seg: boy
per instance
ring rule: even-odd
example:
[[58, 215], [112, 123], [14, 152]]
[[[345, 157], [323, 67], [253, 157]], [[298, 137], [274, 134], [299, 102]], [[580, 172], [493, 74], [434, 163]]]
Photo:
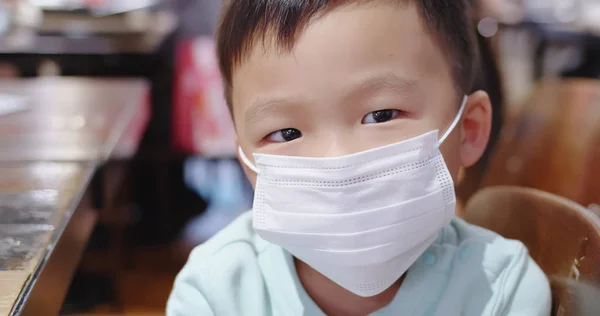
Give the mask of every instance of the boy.
[[256, 192], [253, 211], [243, 215], [208, 242], [196, 248], [177, 279], [167, 307], [168, 316], [209, 315], [507, 315], [542, 316], [550, 313], [550, 292], [548, 282], [523, 245], [454, 218], [455, 200], [453, 182], [460, 168], [474, 164], [484, 151], [489, 137], [491, 113], [488, 95], [481, 91], [465, 96], [470, 89], [476, 57], [465, 2], [458, 0], [231, 0], [226, 4], [218, 33], [218, 54], [240, 147], [239, 157]]

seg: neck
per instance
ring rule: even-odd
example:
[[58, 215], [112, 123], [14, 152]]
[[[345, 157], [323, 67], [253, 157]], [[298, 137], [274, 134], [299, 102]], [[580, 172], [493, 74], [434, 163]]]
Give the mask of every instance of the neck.
[[377, 295], [370, 297], [361, 297], [341, 287], [300, 260], [294, 258], [295, 267], [300, 280], [307, 293], [325, 314], [332, 316], [344, 315], [345, 316], [362, 316], [370, 314], [390, 304], [396, 295], [405, 276], [403, 276], [389, 288]]

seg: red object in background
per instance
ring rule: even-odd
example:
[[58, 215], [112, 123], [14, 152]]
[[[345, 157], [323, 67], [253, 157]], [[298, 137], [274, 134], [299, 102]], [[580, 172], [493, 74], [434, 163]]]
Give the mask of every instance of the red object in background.
[[235, 132], [223, 92], [223, 86], [218, 67], [218, 63], [215, 52], [215, 45], [213, 37], [202, 37], [183, 41], [177, 47], [176, 62], [176, 70], [174, 86], [173, 125], [173, 142], [176, 148], [188, 153], [197, 154], [207, 157], [233, 157], [236, 153]]
[[86, 0], [85, 3], [87, 6], [92, 7], [97, 7], [105, 4], [106, 1], [104, 0]]

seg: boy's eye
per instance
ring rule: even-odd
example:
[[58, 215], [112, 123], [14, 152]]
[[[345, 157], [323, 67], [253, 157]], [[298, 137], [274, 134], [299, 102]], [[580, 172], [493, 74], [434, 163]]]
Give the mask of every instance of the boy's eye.
[[401, 111], [397, 110], [389, 109], [385, 109], [387, 110], [381, 110], [372, 112], [366, 115], [362, 120], [362, 124], [374, 124], [386, 122], [391, 120], [397, 117], [401, 114]]
[[298, 130], [293, 128], [286, 128], [288, 129], [283, 129], [276, 131], [272, 133], [267, 136], [267, 139], [272, 142], [289, 142], [301, 137], [302, 137], [302, 133]]

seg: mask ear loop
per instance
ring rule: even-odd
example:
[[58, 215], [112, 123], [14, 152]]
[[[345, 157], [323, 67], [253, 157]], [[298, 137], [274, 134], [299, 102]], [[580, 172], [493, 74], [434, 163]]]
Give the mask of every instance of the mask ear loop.
[[238, 152], [243, 163], [250, 169], [257, 174], [259, 174], [259, 172], [256, 166], [251, 162], [250, 161], [244, 153], [241, 147], [238, 147]]
[[452, 132], [457, 125], [460, 121], [462, 117], [462, 115], [466, 106], [467, 100], [469, 98], [465, 95], [457, 115], [454, 120], [450, 126], [441, 138], [439, 139], [437, 147], [439, 148], [441, 145]]

